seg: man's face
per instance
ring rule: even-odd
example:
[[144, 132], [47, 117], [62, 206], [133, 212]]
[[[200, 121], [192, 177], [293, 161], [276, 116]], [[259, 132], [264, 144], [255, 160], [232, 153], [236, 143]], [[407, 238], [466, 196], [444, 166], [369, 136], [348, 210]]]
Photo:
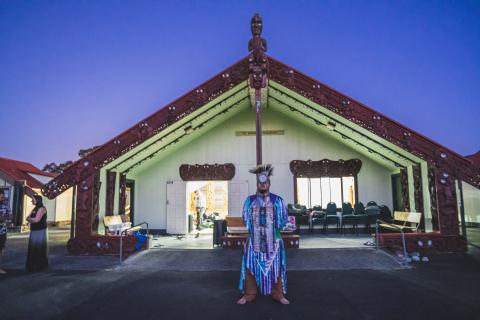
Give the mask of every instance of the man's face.
[[270, 185], [270, 180], [264, 181], [266, 182], [261, 182], [257, 180], [257, 190], [261, 193], [265, 193], [269, 191]]

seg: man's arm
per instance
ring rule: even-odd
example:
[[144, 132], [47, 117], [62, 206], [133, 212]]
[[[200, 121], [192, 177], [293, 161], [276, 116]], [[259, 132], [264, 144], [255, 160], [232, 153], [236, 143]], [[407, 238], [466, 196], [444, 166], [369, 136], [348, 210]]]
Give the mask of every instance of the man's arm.
[[242, 219], [244, 224], [247, 228], [248, 231], [249, 229], [250, 211], [250, 197], [247, 197], [244, 203], [242, 213]]

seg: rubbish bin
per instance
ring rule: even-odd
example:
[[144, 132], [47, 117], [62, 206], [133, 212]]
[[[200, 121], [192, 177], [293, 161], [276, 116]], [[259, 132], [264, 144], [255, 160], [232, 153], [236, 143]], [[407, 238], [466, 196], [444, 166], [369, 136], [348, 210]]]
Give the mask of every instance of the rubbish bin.
[[188, 216], [188, 231], [190, 234], [193, 230], [193, 217], [190, 213]]
[[225, 232], [225, 220], [221, 219], [216, 219], [218, 220], [214, 220], [213, 231], [213, 247], [216, 245], [220, 245], [222, 244], [221, 239]]
[[148, 250], [152, 248], [153, 236], [152, 234], [148, 234], [147, 240], [146, 243], [146, 250]]

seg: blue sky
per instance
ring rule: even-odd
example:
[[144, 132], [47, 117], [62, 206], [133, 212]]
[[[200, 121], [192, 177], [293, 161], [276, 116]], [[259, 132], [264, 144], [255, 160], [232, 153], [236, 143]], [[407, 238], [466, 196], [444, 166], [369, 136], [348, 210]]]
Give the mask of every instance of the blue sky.
[[252, 14], [258, 11], [264, 18], [264, 36], [268, 42], [268, 54], [360, 101], [436, 141], [464, 155], [475, 153], [480, 149], [480, 108], [477, 96], [480, 86], [480, 1], [51, 1], [4, 1], [0, 1], [0, 107], [3, 137], [0, 143], [0, 156], [28, 161], [40, 167], [51, 161], [60, 162], [77, 158], [78, 150], [103, 143], [246, 55]]

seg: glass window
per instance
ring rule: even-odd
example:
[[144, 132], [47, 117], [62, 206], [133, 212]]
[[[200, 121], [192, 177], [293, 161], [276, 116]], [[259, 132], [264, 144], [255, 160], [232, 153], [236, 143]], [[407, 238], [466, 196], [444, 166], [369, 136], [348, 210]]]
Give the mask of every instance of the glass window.
[[309, 178], [297, 178], [297, 203], [301, 205], [305, 205], [305, 206], [309, 207]]
[[328, 203], [329, 203], [331, 198], [330, 195], [330, 187], [329, 178], [327, 177], [322, 177], [321, 180], [321, 184], [322, 204], [322, 208], [326, 208]]
[[321, 183], [321, 179], [319, 178], [311, 178], [310, 181], [310, 205], [309, 207], [317, 206], [322, 204]]
[[331, 202], [332, 202], [336, 203], [337, 207], [341, 208], [342, 206], [342, 193], [341, 182], [341, 178], [330, 178], [330, 186]]
[[353, 206], [355, 203], [355, 177], [324, 177], [320, 178], [296, 178], [297, 188], [297, 203], [312, 208], [313, 206], [320, 205], [324, 208], [326, 208], [329, 202], [334, 202], [338, 207], [342, 208], [342, 202], [350, 202]]
[[355, 196], [355, 190], [354, 177], [342, 177], [343, 195], [343, 201], [346, 202], [350, 202], [353, 207], [356, 201]]

